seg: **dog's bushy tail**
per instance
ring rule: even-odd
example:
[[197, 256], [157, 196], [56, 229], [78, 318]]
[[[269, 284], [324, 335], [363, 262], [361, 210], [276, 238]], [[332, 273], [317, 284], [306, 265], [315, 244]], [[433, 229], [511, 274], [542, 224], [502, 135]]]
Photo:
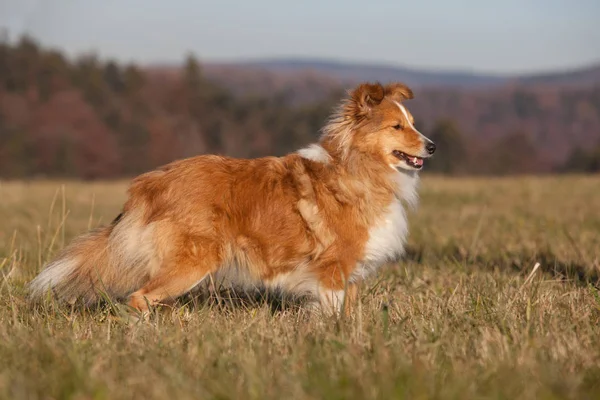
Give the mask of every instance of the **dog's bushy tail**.
[[104, 295], [114, 298], [123, 298], [139, 288], [148, 280], [154, 264], [153, 239], [150, 225], [143, 226], [134, 218], [125, 216], [120, 222], [119, 218], [111, 225], [94, 230], [78, 237], [60, 252], [55, 259], [47, 264], [39, 274], [29, 285], [29, 294], [32, 299], [39, 299], [51, 292], [61, 300], [71, 303], [80, 300], [87, 304], [97, 302]]

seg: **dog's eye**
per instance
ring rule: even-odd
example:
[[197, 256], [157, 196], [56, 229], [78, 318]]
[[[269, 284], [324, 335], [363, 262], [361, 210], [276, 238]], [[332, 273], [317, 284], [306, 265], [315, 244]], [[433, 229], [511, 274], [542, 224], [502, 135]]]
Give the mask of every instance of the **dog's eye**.
[[402, 128], [401, 124], [398, 124], [392, 127], [397, 130], [403, 129]]

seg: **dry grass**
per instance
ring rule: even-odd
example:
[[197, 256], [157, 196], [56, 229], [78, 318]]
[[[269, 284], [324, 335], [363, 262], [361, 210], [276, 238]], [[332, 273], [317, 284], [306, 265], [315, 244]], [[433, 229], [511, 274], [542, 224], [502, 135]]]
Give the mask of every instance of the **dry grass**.
[[[223, 398], [325, 398], [329, 399], [372, 398], [600, 398], [600, 295], [595, 286], [600, 270], [600, 177], [550, 177], [507, 179], [468, 179], [424, 178], [421, 207], [411, 220], [410, 250], [406, 261], [390, 268], [364, 285], [359, 309], [352, 318], [339, 321], [310, 316], [294, 305], [275, 312], [268, 299], [256, 303], [188, 297], [173, 308], [158, 309], [145, 323], [124, 319], [119, 307], [108, 304], [90, 310], [74, 309], [49, 302], [34, 308], [25, 301], [24, 284], [51, 254], [77, 233], [115, 217], [124, 198], [124, 183], [66, 183], [64, 197], [59, 182], [7, 183], [0, 184], [0, 328], [0, 398]], [[536, 261], [541, 267], [532, 274]]]

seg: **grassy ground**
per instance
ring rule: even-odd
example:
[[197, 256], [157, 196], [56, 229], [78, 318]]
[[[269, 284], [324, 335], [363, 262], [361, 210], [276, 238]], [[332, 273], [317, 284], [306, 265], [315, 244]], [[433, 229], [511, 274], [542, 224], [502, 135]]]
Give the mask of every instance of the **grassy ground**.
[[600, 294], [595, 286], [600, 274], [600, 177], [550, 177], [546, 178], [486, 179], [424, 178], [420, 208], [411, 218], [411, 238], [407, 259], [364, 284], [357, 312], [349, 319], [337, 321], [308, 315], [296, 306], [274, 312], [271, 301], [235, 302], [224, 298], [184, 298], [176, 307], [157, 310], [145, 323], [124, 319], [119, 308], [108, 304], [89, 310], [73, 309], [49, 301], [39, 308], [26, 303], [24, 285], [52, 254], [77, 233], [112, 219], [119, 211], [126, 185], [114, 183], [75, 183], [45, 182], [0, 184], [0, 398], [75, 398], [79, 399], [172, 398], [262, 399], [267, 398], [387, 399], [394, 398], [578, 398], [600, 399]]

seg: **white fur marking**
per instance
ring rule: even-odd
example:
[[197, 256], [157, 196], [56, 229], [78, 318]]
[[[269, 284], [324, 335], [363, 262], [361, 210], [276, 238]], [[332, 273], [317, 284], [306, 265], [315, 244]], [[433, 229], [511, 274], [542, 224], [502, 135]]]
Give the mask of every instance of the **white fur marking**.
[[313, 295], [317, 293], [317, 281], [314, 275], [308, 271], [307, 264], [301, 263], [291, 272], [279, 274], [272, 279], [272, 280], [265, 283], [268, 287], [277, 288], [284, 290], [287, 292], [299, 294], [305, 294], [309, 293]]
[[395, 176], [396, 184], [396, 188], [397, 192], [396, 197], [402, 200], [407, 204], [410, 209], [414, 209], [417, 207], [418, 199], [418, 194], [417, 190], [419, 182], [419, 176], [417, 171], [411, 171], [409, 172], [405, 172], [399, 173]]
[[343, 290], [336, 291], [328, 289], [319, 289], [319, 299], [322, 311], [328, 313], [337, 313], [341, 311], [344, 304], [345, 295], [345, 291]]
[[396, 101], [393, 102], [399, 107], [399, 108], [403, 114], [406, 119], [407, 123], [408, 123], [410, 128], [411, 128], [416, 132], [425, 140], [430, 143], [432, 143], [432, 141], [425, 136], [415, 128], [413, 124], [411, 122], [405, 107], [400, 103]]
[[68, 277], [77, 267], [79, 263], [76, 259], [70, 258], [61, 258], [47, 265], [44, 269], [30, 284], [30, 288], [32, 296], [40, 296], [46, 291], [65, 281]]
[[403, 114], [407, 121], [407, 122], [411, 128], [416, 130], [411, 122], [407, 112], [405, 108], [401, 103], [394, 101], [394, 102], [399, 108]]
[[416, 189], [418, 181], [418, 174], [404, 173], [399, 172], [395, 176], [398, 183], [396, 198], [391, 202], [386, 211], [378, 223], [369, 229], [369, 239], [365, 247], [365, 253], [363, 259], [352, 273], [350, 280], [353, 282], [364, 279], [376, 271], [380, 267], [387, 262], [396, 261], [404, 252], [404, 247], [408, 233], [408, 224], [405, 210], [402, 200], [406, 202], [409, 206], [415, 206], [417, 201], [417, 196]]
[[154, 236], [154, 223], [148, 224], [143, 223], [137, 214], [133, 213], [127, 215], [115, 226], [109, 239], [109, 249], [110, 261], [113, 265], [117, 265], [124, 270], [132, 271], [140, 269], [150, 272], [150, 275], [154, 275], [159, 266], [156, 254]]
[[327, 151], [319, 144], [312, 144], [307, 147], [299, 150], [298, 149], [298, 153], [301, 157], [317, 162], [328, 164], [331, 159], [331, 157]]

